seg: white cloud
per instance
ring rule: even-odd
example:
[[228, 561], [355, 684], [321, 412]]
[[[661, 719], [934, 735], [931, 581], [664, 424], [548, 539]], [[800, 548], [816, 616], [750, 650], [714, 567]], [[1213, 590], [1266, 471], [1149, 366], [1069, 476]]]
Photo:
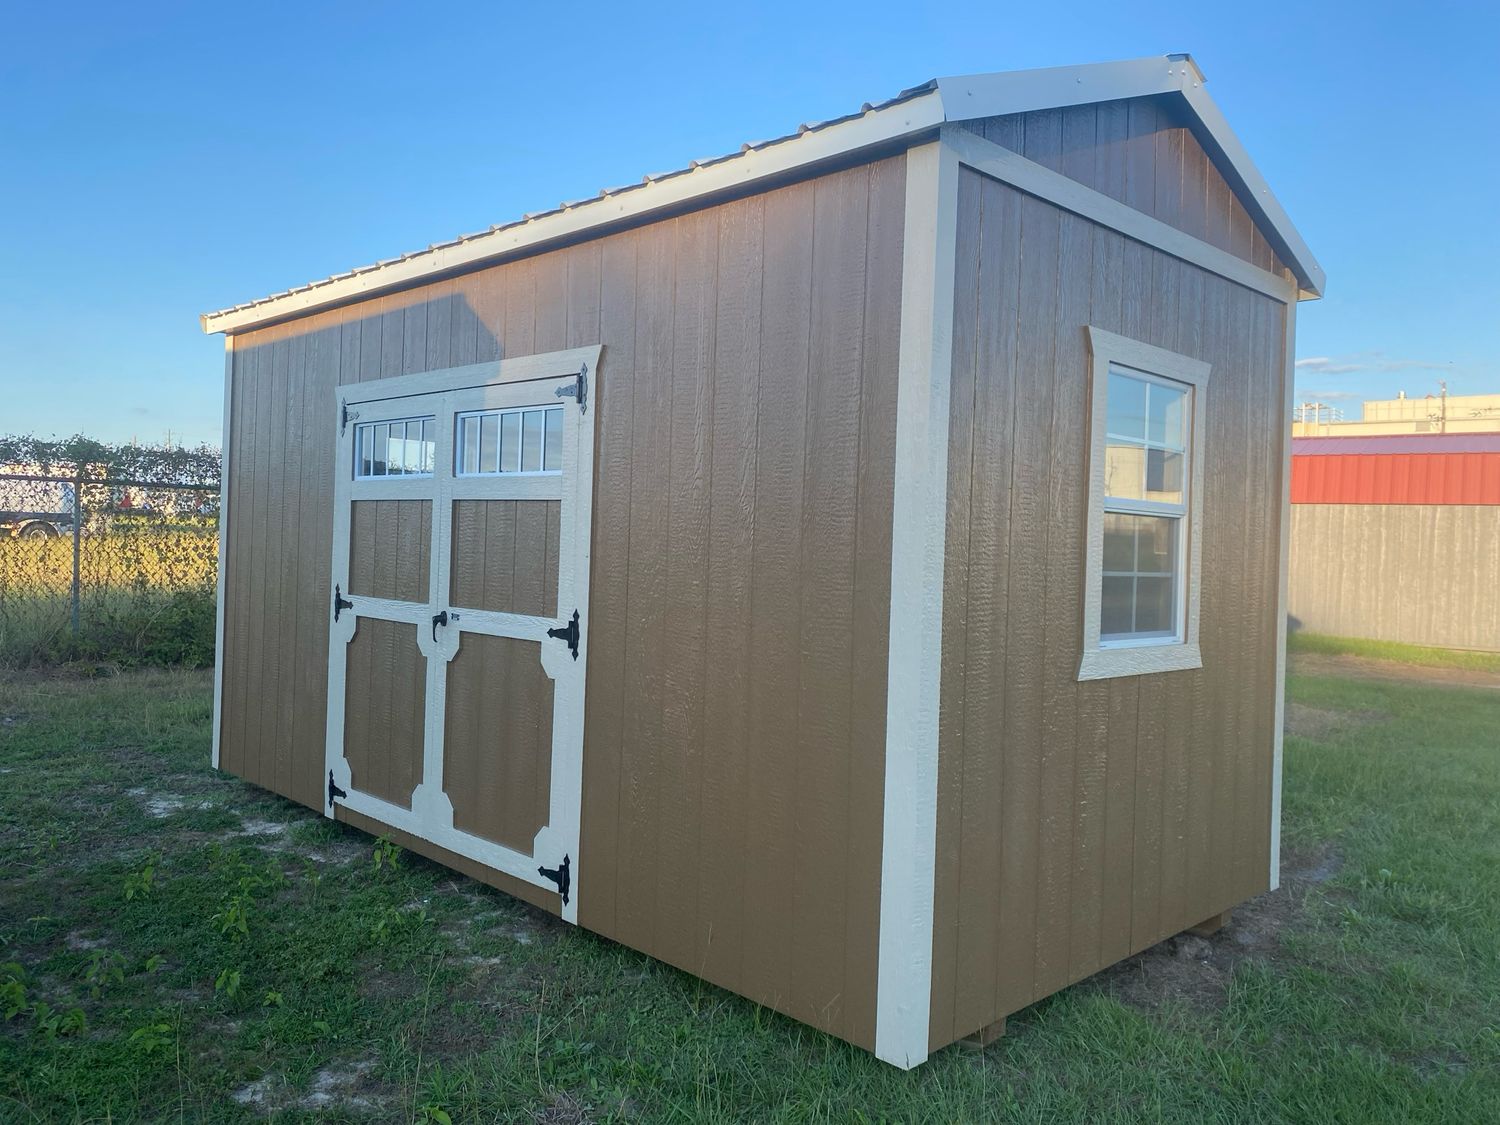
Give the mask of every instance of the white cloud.
[[1322, 356], [1299, 358], [1295, 363], [1296, 369], [1301, 372], [1333, 375], [1362, 373], [1379, 374], [1424, 370], [1435, 371], [1450, 368], [1451, 364], [1445, 362], [1405, 358], [1387, 358], [1383, 352], [1372, 351], [1337, 357]]

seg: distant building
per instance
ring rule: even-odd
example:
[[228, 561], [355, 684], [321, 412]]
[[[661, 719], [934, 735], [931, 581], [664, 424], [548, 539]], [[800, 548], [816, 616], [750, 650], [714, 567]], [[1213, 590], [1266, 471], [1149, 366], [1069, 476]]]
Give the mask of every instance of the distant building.
[[[1365, 436], [1297, 437], [1292, 441], [1290, 568], [1288, 590], [1290, 625], [1311, 632], [1445, 647], [1500, 651], [1500, 433], [1410, 431], [1422, 419], [1409, 419], [1406, 430]], [[1378, 423], [1323, 423], [1324, 431], [1340, 434]], [[1500, 405], [1500, 395], [1447, 399], [1450, 410], [1456, 403], [1491, 402]], [[1500, 432], [1500, 415], [1490, 429]], [[1424, 400], [1396, 399], [1397, 404]]]
[[1409, 398], [1403, 390], [1396, 399], [1367, 401], [1362, 404], [1362, 416], [1357, 419], [1345, 419], [1341, 408], [1317, 401], [1302, 402], [1293, 410], [1293, 437], [1363, 436], [1392, 434], [1465, 433], [1500, 432], [1500, 394], [1449, 396], [1444, 392]]

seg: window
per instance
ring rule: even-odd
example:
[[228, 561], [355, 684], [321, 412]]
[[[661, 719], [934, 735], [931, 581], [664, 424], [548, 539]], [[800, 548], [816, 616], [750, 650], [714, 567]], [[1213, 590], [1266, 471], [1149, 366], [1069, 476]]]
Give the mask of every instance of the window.
[[455, 451], [455, 474], [460, 475], [477, 475], [503, 473], [561, 472], [563, 408], [551, 406], [517, 410], [471, 412], [458, 415]]
[[1083, 655], [1078, 678], [1093, 679], [1201, 666], [1197, 624], [1204, 409], [1209, 367], [1201, 362], [1090, 327], [1092, 353], [1090, 471]]
[[434, 468], [435, 418], [431, 415], [423, 417], [358, 424], [355, 432], [355, 479], [381, 479], [397, 476], [432, 476]]

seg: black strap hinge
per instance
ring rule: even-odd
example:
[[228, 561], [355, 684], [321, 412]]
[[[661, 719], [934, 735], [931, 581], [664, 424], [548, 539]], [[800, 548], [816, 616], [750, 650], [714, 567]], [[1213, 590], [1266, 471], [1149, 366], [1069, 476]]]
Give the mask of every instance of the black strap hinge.
[[338, 622], [340, 614], [343, 609], [354, 609], [354, 604], [349, 600], [342, 597], [340, 586], [336, 584], [333, 611], [334, 621]]
[[554, 393], [558, 397], [574, 397], [578, 402], [581, 413], [586, 413], [587, 405], [587, 366], [585, 364], [571, 384], [557, 388]]
[[347, 798], [347, 792], [337, 786], [334, 779], [334, 775], [331, 769], [328, 776], [328, 803], [330, 810], [334, 807], [335, 798]]
[[578, 660], [578, 655], [580, 632], [579, 624], [580, 620], [579, 612], [575, 609], [570, 620], [563, 627], [547, 629], [547, 633], [549, 637], [565, 641], [568, 646], [574, 660]]
[[570, 857], [566, 854], [560, 866], [555, 869], [539, 867], [538, 871], [541, 876], [553, 882], [557, 885], [564, 906], [569, 903], [570, 883]]
[[351, 419], [359, 419], [359, 412], [349, 410], [346, 402], [341, 400], [340, 405], [340, 434], [341, 436], [346, 432], [348, 424]]

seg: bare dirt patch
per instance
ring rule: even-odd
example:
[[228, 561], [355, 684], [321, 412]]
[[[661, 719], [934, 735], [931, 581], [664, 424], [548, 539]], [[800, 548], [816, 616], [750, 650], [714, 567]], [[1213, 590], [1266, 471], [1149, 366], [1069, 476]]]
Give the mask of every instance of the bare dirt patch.
[[1361, 728], [1386, 720], [1390, 717], [1378, 711], [1366, 710], [1349, 710], [1333, 708], [1321, 708], [1289, 701], [1286, 714], [1286, 731], [1293, 736], [1312, 741], [1323, 741], [1335, 734]]
[[1334, 877], [1342, 866], [1342, 856], [1329, 844], [1310, 852], [1283, 850], [1281, 886], [1234, 909], [1229, 923], [1209, 937], [1180, 933], [1096, 975], [1095, 982], [1129, 1005], [1150, 1010], [1175, 1001], [1199, 1009], [1217, 1009], [1224, 1004], [1230, 979], [1236, 967], [1247, 960], [1276, 961], [1282, 956], [1281, 935], [1300, 922], [1308, 890]]
[[1479, 687], [1500, 690], [1500, 673], [1484, 670], [1408, 664], [1343, 654], [1297, 653], [1290, 657], [1292, 671], [1300, 674], [1339, 677], [1397, 683]]

